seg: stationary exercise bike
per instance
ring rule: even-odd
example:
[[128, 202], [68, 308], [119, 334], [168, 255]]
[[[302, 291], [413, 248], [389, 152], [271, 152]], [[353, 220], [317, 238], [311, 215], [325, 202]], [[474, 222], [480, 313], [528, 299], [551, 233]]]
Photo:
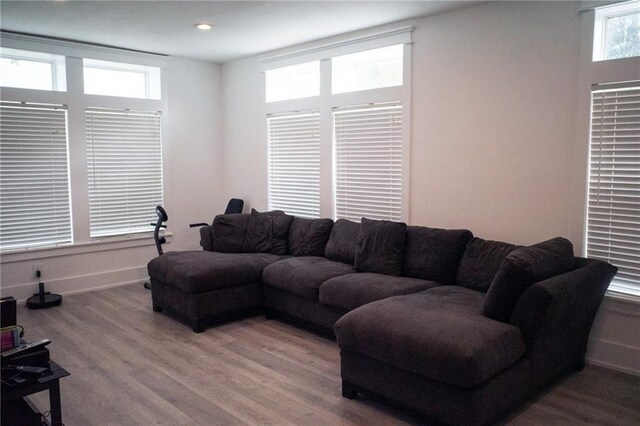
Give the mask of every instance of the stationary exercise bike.
[[[162, 206], [158, 205], [155, 210], [158, 217], [157, 221], [154, 223], [150, 223], [151, 226], [154, 226], [154, 239], [157, 251], [159, 256], [163, 255], [163, 251], [162, 244], [166, 243], [166, 239], [163, 235], [162, 238], [159, 234], [161, 228], [167, 228], [167, 225], [163, 224], [168, 220], [168, 215]], [[145, 282], [143, 286], [147, 289], [151, 289], [151, 284]]]
[[162, 244], [166, 243], [166, 239], [164, 236], [160, 237], [159, 232], [161, 228], [167, 228], [167, 225], [162, 223], [168, 221], [168, 216], [166, 212], [163, 207], [159, 205], [156, 207], [155, 211], [158, 217], [156, 223], [150, 223], [150, 225], [155, 227], [154, 230], [154, 238], [157, 251], [159, 256], [163, 254]]

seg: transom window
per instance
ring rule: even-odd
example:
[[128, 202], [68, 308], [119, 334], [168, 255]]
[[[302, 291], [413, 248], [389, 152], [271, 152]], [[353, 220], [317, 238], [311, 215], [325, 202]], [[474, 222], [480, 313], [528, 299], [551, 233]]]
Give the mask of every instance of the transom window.
[[343, 93], [365, 90], [397, 86], [403, 85], [403, 45], [396, 45], [332, 58], [332, 94]]
[[0, 50], [0, 86], [7, 87], [53, 91], [66, 91], [66, 77], [65, 60], [64, 56], [45, 53], [20, 50], [2, 47]]
[[640, 56], [640, 0], [632, 1], [596, 9], [595, 16], [593, 61], [597, 61]]
[[266, 89], [266, 103], [317, 96], [320, 94], [320, 68], [319, 61], [309, 62], [265, 71]]
[[161, 99], [160, 78], [160, 68], [133, 64], [104, 61], [89, 59], [84, 59], [84, 90], [85, 94], [125, 97], [147, 99]]

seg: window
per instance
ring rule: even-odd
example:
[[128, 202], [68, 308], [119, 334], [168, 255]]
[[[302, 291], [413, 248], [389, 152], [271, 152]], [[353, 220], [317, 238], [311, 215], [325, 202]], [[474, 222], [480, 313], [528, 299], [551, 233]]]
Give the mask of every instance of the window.
[[319, 60], [270, 70], [265, 72], [266, 88], [266, 103], [286, 100], [303, 98], [307, 97], [318, 96], [320, 91], [320, 75]]
[[70, 206], [67, 137], [67, 115], [64, 105], [44, 105], [10, 102], [1, 102], [0, 107], [0, 249], [5, 250], [70, 243], [72, 239]]
[[399, 86], [403, 85], [403, 52], [404, 46], [401, 44], [332, 58], [332, 93], [336, 94], [371, 89]]
[[[298, 216], [345, 218], [358, 221], [364, 216], [374, 219], [407, 220], [407, 201], [405, 195], [409, 173], [406, 163], [409, 119], [408, 107], [411, 60], [410, 49], [412, 26], [350, 39], [339, 43], [316, 46], [284, 55], [261, 59], [265, 70], [266, 100], [265, 108], [268, 130], [268, 209], [279, 209]], [[301, 63], [293, 66], [285, 66], [297, 57]], [[305, 86], [305, 96], [293, 88]]]
[[334, 111], [335, 131], [335, 196], [335, 217], [359, 221], [363, 217], [378, 219], [400, 221], [402, 216], [402, 105], [398, 103], [386, 103], [354, 107], [338, 108]]
[[64, 56], [6, 48], [0, 49], [0, 86], [8, 87], [54, 91], [66, 91], [66, 84], [65, 61]]
[[319, 196], [320, 176], [320, 166], [319, 115], [317, 111], [308, 113], [289, 113], [269, 116], [268, 120], [269, 138], [269, 210], [282, 210], [289, 214], [311, 218], [318, 218], [320, 214]]
[[131, 64], [114, 62], [102, 61], [91, 59], [84, 59], [84, 94], [113, 96], [148, 99], [161, 99], [160, 68]]
[[596, 85], [592, 92], [592, 104], [586, 235], [586, 253], [588, 257], [601, 259], [616, 265], [619, 270], [610, 289], [640, 295], [640, 81], [632, 83]]
[[149, 223], [155, 220], [154, 207], [163, 203], [162, 178], [161, 113], [156, 112], [90, 108], [85, 111], [89, 189], [90, 234], [91, 238], [150, 231]]
[[595, 17], [594, 38], [594, 45], [593, 60], [596, 61], [630, 57], [640, 56], [640, 0], [632, 1], [596, 9]]

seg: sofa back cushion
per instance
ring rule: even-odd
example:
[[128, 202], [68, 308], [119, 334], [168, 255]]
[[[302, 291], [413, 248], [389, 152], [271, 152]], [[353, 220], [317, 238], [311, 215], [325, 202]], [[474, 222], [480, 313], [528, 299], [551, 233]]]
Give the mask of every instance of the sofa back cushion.
[[487, 292], [502, 262], [507, 255], [520, 246], [502, 242], [473, 238], [467, 245], [458, 267], [456, 278], [456, 284], [468, 288], [483, 292]]
[[223, 214], [215, 217], [212, 226], [213, 241], [212, 246], [213, 251], [227, 253], [239, 253], [243, 252], [243, 240], [244, 242], [247, 227], [251, 214]]
[[569, 271], [573, 269], [575, 260], [572, 243], [564, 238], [559, 237], [530, 246], [517, 249], [505, 257], [487, 293], [484, 306], [484, 312], [487, 317], [504, 322], [508, 322], [517, 300], [524, 290], [535, 283]]
[[403, 266], [403, 275], [409, 277], [436, 281], [442, 284], [449, 285], [455, 283], [459, 263], [468, 242], [474, 237], [470, 230], [448, 230], [418, 226], [408, 226], [407, 230]]
[[397, 276], [401, 274], [405, 243], [407, 226], [405, 223], [382, 220], [371, 220], [363, 217], [361, 222], [355, 255], [354, 264], [356, 270], [360, 272], [372, 272]]
[[334, 224], [333, 219], [310, 219], [294, 217], [289, 230], [288, 238], [289, 254], [296, 256], [323, 256], [325, 251], [325, 247]]
[[243, 252], [248, 253], [267, 253], [283, 255], [287, 253], [288, 249], [288, 238], [289, 228], [294, 216], [287, 215], [281, 212], [267, 212], [261, 213], [252, 208], [246, 231], [244, 241], [242, 247]]
[[336, 261], [353, 265], [354, 264], [356, 248], [359, 236], [360, 224], [346, 219], [340, 219], [335, 222], [330, 234], [330, 236], [325, 248], [325, 257], [330, 260]]

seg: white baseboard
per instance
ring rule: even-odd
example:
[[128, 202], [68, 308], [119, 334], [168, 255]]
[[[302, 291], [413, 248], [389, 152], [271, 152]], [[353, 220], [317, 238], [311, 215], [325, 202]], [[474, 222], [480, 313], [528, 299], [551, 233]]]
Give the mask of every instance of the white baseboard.
[[640, 376], [640, 349], [609, 341], [602, 339], [590, 339], [586, 360], [590, 364], [596, 365], [638, 376]]
[[[91, 274], [67, 277], [61, 279], [45, 280], [46, 290], [50, 292], [65, 295], [92, 291], [148, 281], [148, 277], [146, 265], [142, 266], [118, 270], [101, 272], [96, 274]], [[12, 296], [19, 302], [24, 301], [38, 291], [38, 283], [27, 283], [13, 286], [2, 287], [2, 296]]]

